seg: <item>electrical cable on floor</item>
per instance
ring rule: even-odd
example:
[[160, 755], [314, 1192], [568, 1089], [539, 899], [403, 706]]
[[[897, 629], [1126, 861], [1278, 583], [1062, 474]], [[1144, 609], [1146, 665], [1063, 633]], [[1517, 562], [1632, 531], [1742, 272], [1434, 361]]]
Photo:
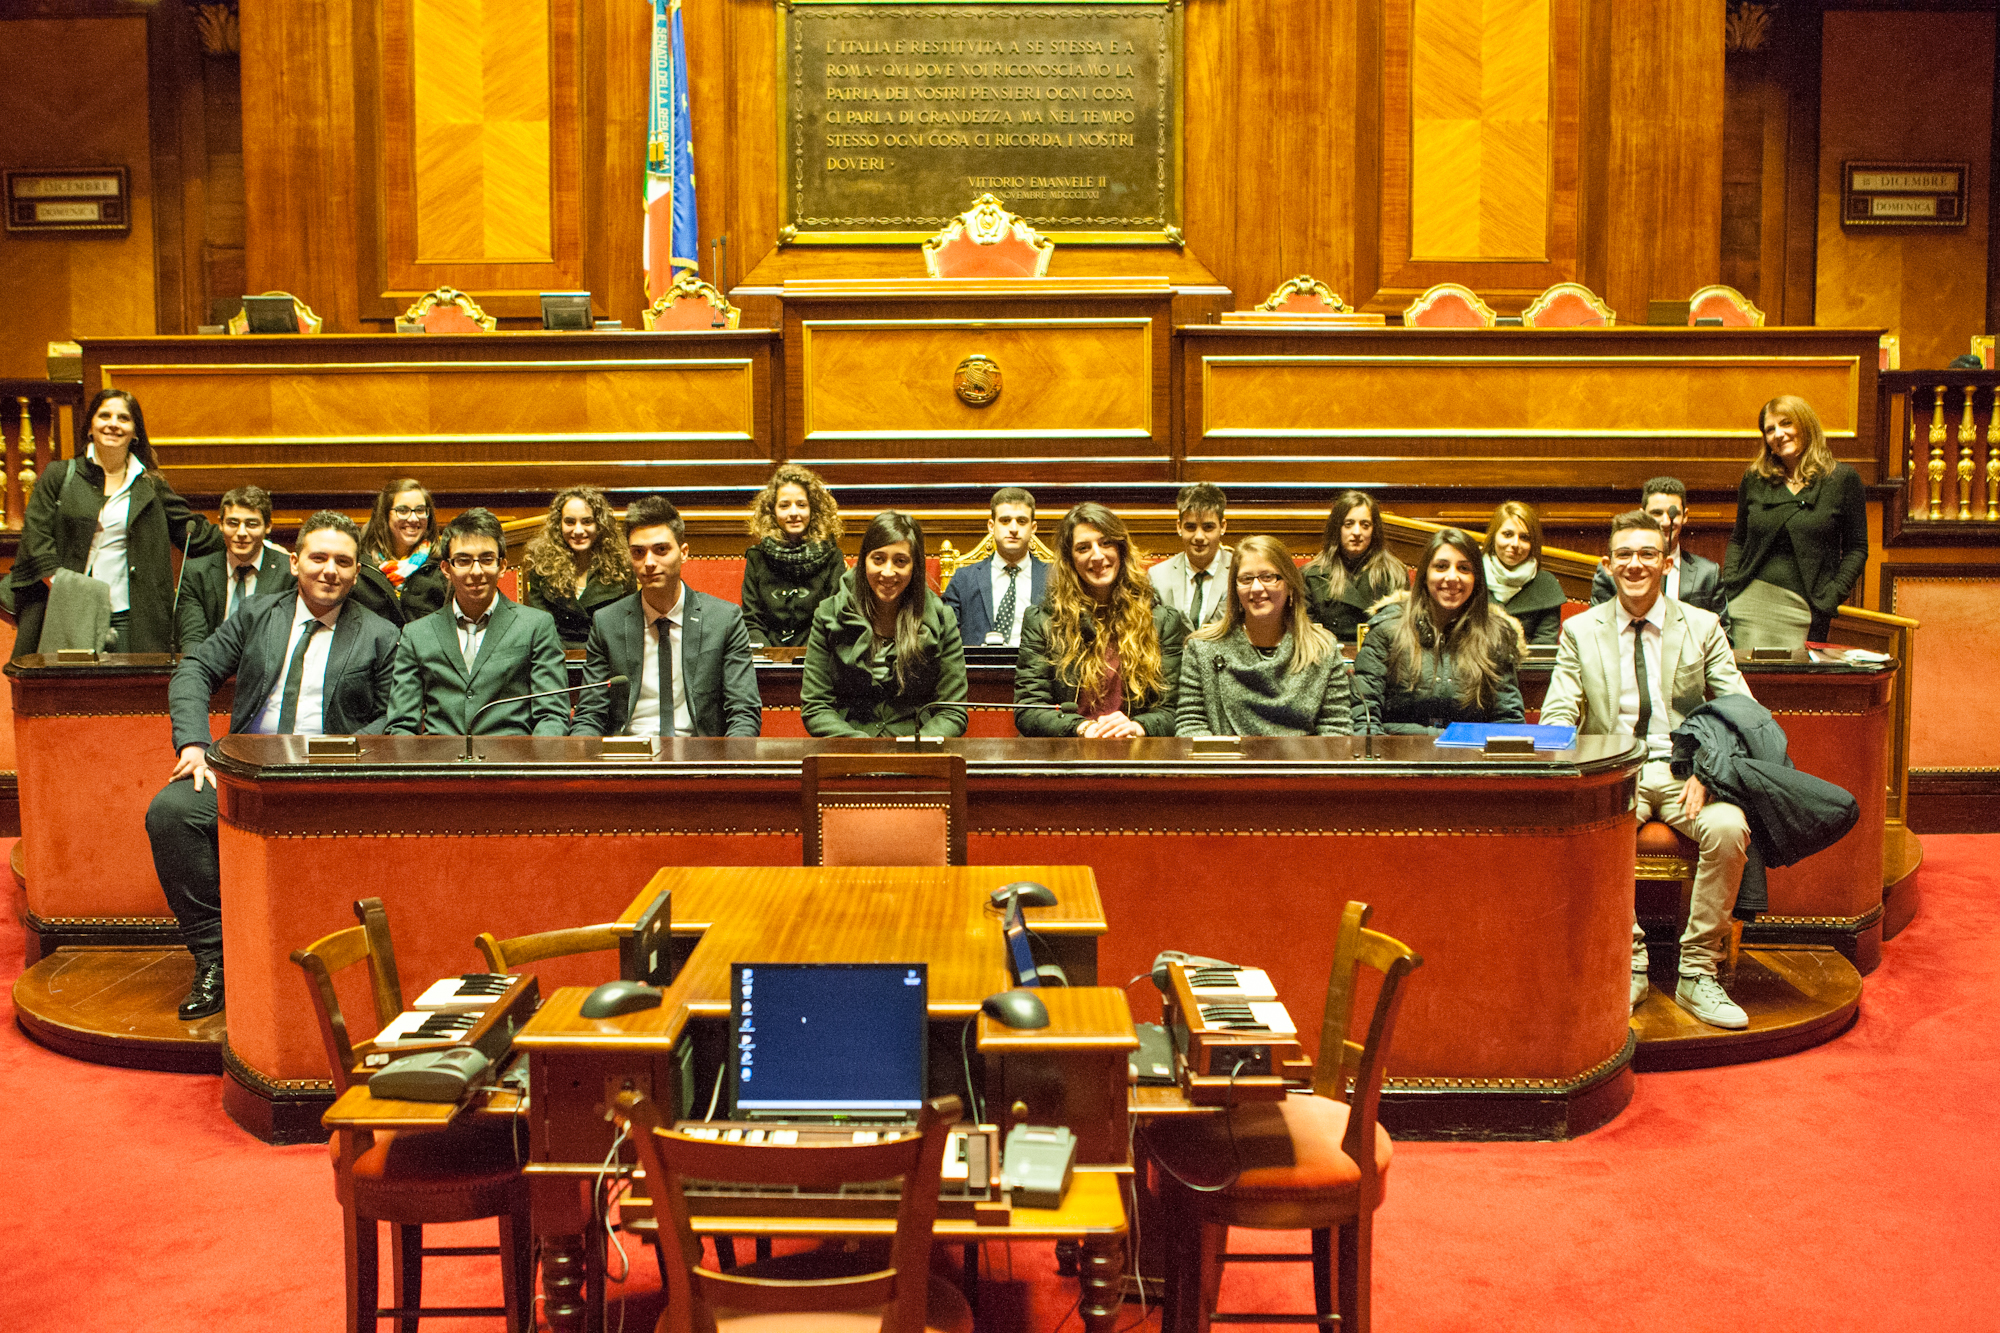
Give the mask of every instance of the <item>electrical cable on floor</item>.
[[704, 1121], [713, 1121], [727, 1068], [727, 1059], [718, 1068], [710, 1101], [706, 1113], [703, 1117]]
[[971, 1032], [977, 1020], [977, 1015], [967, 1020], [961, 1031], [961, 1052], [968, 1097], [968, 1106], [972, 1113], [971, 1117], [974, 1124], [985, 1123], [984, 1104], [975, 1087], [969, 1059], [969, 1041]]
[[1238, 1059], [1231, 1071], [1226, 1089], [1223, 1118], [1230, 1142], [1234, 1172], [1228, 1180], [1218, 1184], [1206, 1186], [1194, 1184], [1181, 1176], [1155, 1154], [1154, 1161], [1162, 1170], [1185, 1188], [1198, 1193], [1219, 1193], [1233, 1187], [1240, 1178], [1243, 1170], [1239, 1146], [1234, 1136], [1233, 1115], [1233, 1098], [1235, 1082], [1241, 1069], [1250, 1060], [1247, 1054]]

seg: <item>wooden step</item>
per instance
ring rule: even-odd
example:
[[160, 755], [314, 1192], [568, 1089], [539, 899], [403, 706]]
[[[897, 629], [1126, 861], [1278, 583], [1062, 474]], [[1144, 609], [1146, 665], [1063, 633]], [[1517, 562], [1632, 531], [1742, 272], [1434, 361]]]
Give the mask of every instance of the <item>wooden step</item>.
[[220, 1073], [226, 1030], [224, 1013], [192, 1021], [181, 1020], [176, 1011], [194, 982], [195, 963], [183, 947], [103, 946], [59, 949], [24, 972], [15, 983], [13, 998], [19, 1023], [38, 1042], [64, 1054], [93, 1063], [179, 1072]]
[[1723, 976], [1724, 987], [1751, 1020], [1748, 1029], [1731, 1031], [1702, 1024], [1674, 1001], [1675, 974], [1669, 950], [1657, 950], [1652, 975], [1653, 990], [1632, 1016], [1638, 1043], [1632, 1066], [1641, 1072], [1706, 1067], [1766, 1059], [1823, 1044], [1846, 1030], [1857, 1016], [1863, 978], [1854, 966], [1835, 949], [1820, 947], [1774, 948], [1743, 948], [1734, 976]]

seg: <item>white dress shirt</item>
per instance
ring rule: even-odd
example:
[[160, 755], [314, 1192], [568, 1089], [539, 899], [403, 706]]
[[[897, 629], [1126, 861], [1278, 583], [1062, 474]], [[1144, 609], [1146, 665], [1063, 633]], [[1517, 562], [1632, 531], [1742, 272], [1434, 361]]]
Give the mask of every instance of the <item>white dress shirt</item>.
[[[327, 665], [339, 611], [338, 606], [317, 620], [324, 628], [315, 634], [307, 647], [302, 666], [303, 675], [292, 734], [304, 736], [324, 735], [324, 688]], [[301, 600], [285, 647], [278, 676], [256, 723], [250, 729], [251, 734], [275, 734], [278, 729], [290, 660], [297, 647], [299, 637], [315, 618]]]
[[[1644, 650], [1651, 701], [1650, 725], [1647, 739], [1649, 760], [1667, 759], [1672, 752], [1670, 708], [1672, 693], [1664, 672], [1663, 641], [1665, 610], [1668, 598], [1663, 594], [1655, 599], [1638, 632], [1644, 634]], [[1634, 630], [1631, 618], [1619, 604], [1617, 608], [1621, 665], [1618, 722], [1618, 734], [1635, 735], [1640, 705], [1632, 646]]]
[[[108, 586], [113, 615], [130, 609], [129, 578], [129, 521], [130, 491], [143, 469], [137, 457], [132, 455], [129, 459], [123, 483], [115, 493], [106, 497], [98, 516], [98, 524], [86, 562], [85, 573]], [[101, 467], [93, 443], [88, 450], [89, 459]]]
[[675, 735], [682, 736], [693, 734], [693, 722], [687, 700], [684, 665], [682, 619], [686, 604], [686, 587], [684, 583], [673, 607], [665, 614], [656, 614], [642, 599], [641, 607], [648, 620], [648, 629], [643, 637], [642, 658], [625, 734], [651, 736], [660, 734], [659, 663], [660, 644], [663, 628], [668, 640], [668, 649], [673, 655], [672, 702]]
[[1662, 591], [1663, 596], [1680, 601], [1681, 571], [1680, 549], [1676, 546], [1675, 551], [1667, 558], [1665, 580]]
[[1011, 623], [1003, 625], [998, 622], [998, 613], [1010, 582], [1006, 572], [1007, 562], [997, 553], [990, 560], [991, 595], [994, 614], [994, 629], [1003, 633], [1006, 645], [1018, 646], [1025, 614], [1033, 598], [1031, 557], [1024, 553], [1016, 567], [1019, 571], [1011, 580], [1017, 588]]

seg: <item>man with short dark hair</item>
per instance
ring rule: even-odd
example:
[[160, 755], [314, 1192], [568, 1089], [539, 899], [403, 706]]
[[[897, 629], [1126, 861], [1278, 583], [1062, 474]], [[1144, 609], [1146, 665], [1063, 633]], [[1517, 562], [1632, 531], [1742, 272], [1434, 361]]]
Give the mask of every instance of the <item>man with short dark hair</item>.
[[1221, 541], [1226, 534], [1226, 496], [1216, 485], [1204, 482], [1183, 487], [1177, 498], [1178, 530], [1183, 552], [1153, 565], [1147, 573], [1160, 603], [1181, 613], [1191, 630], [1218, 616], [1229, 595], [1231, 554]]
[[[1678, 478], [1663, 476], [1649, 479], [1642, 488], [1641, 509], [1658, 522], [1666, 545], [1666, 566], [1663, 592], [1670, 598], [1711, 611], [1719, 617], [1726, 636], [1731, 629], [1726, 596], [1722, 588], [1720, 567], [1714, 562], [1683, 548], [1680, 541], [1686, 520], [1687, 504], [1685, 485]], [[1601, 564], [1592, 581], [1591, 600], [1593, 605], [1611, 600], [1617, 592], [1609, 564]]]
[[585, 684], [626, 675], [628, 686], [582, 690], [569, 731], [571, 735], [759, 736], [761, 728], [761, 702], [747, 633], [739, 606], [687, 587], [680, 574], [687, 550], [684, 523], [675, 506], [663, 496], [649, 495], [630, 504], [625, 517], [626, 540], [639, 590], [595, 612], [586, 651]]
[[258, 597], [184, 657], [169, 683], [169, 704], [178, 759], [166, 787], [153, 799], [145, 819], [157, 873], [196, 965], [196, 983], [178, 1011], [183, 1019], [203, 1018], [224, 1008], [223, 963], [215, 781], [205, 762], [210, 743], [209, 700], [225, 680], [236, 680], [230, 734], [366, 734], [382, 732], [398, 629], [350, 599], [359, 567], [360, 530], [344, 515], [323, 510], [306, 519], [290, 563], [296, 582], [291, 592]]
[[261, 488], [247, 484], [223, 494], [220, 504], [220, 526], [226, 543], [222, 551], [188, 560], [181, 571], [174, 611], [181, 653], [190, 652], [228, 618], [240, 612], [253, 596], [267, 596], [288, 590], [294, 583], [288, 552], [268, 540], [274, 508], [270, 494]]
[[969, 647], [985, 645], [1019, 647], [1021, 629], [1028, 607], [1041, 603], [1047, 591], [1048, 566], [1030, 555], [1036, 525], [1034, 497], [1026, 489], [1009, 486], [996, 491], [991, 498], [987, 528], [995, 549], [992, 558], [957, 568], [943, 592], [943, 601], [954, 612], [963, 642]]
[[517, 604], [498, 591], [498, 579], [505, 555], [505, 535], [496, 517], [482, 507], [464, 511], [441, 531], [438, 544], [451, 595], [443, 607], [405, 626], [395, 656], [387, 730], [390, 734], [519, 735], [559, 736], [565, 734], [569, 711], [564, 653], [554, 621], [548, 613]]
[[[1673, 730], [1709, 697], [1749, 692], [1716, 615], [1663, 595], [1667, 545], [1658, 520], [1640, 510], [1613, 519], [1608, 565], [1617, 587], [1616, 599], [1595, 605], [1565, 622], [1540, 719], [1545, 725], [1575, 725], [1584, 734], [1643, 738], [1647, 752], [1636, 790], [1639, 822], [1658, 817], [1698, 843], [1699, 854], [1686, 927], [1681, 937], [1675, 1002], [1703, 1023], [1733, 1029], [1748, 1027], [1748, 1017], [1723, 989], [1716, 975], [1749, 849], [1749, 826], [1737, 805], [1711, 800], [1698, 776], [1675, 781], [1670, 766]], [[1648, 993], [1648, 951], [1634, 916], [1630, 1003], [1636, 1009]]]

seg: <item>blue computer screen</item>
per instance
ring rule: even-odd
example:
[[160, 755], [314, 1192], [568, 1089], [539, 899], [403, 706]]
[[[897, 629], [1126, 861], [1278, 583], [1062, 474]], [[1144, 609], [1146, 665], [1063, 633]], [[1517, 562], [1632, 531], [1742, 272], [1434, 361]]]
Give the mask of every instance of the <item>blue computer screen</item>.
[[733, 1114], [915, 1113], [924, 1102], [928, 972], [925, 964], [784, 964], [736, 963], [732, 969], [731, 1085]]

